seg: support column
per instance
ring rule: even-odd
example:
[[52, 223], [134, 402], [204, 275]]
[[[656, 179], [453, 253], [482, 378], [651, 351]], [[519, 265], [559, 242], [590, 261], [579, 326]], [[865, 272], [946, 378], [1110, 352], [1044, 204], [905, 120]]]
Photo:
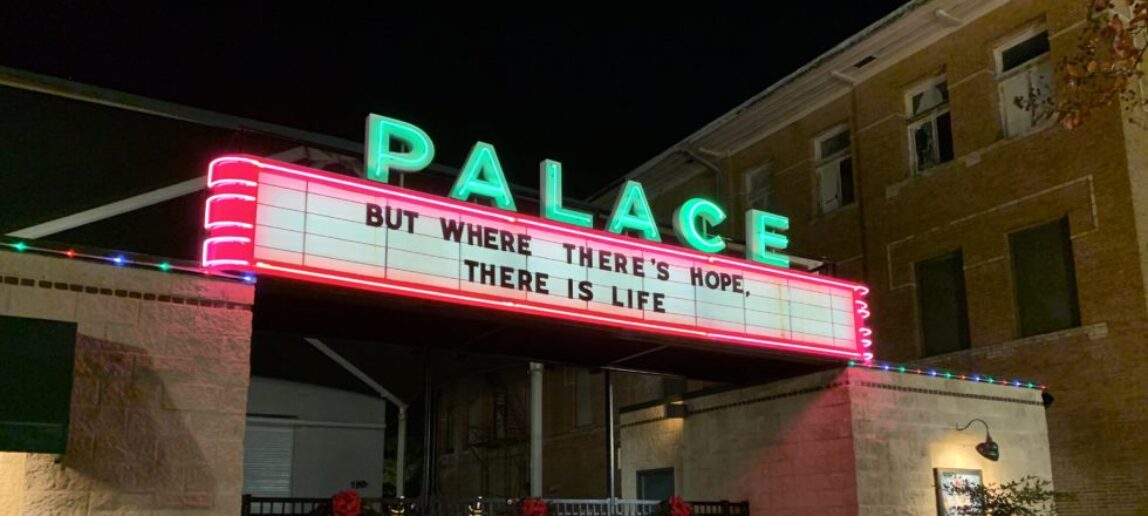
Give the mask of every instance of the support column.
[[543, 497], [543, 391], [544, 387], [543, 378], [543, 364], [531, 361], [529, 368], [531, 386], [530, 395], [530, 497]]
[[604, 370], [605, 411], [606, 441], [608, 458], [607, 463], [608, 468], [607, 477], [607, 513], [611, 516], [617, 513], [615, 505], [616, 467], [616, 455], [613, 386], [610, 370]]
[[406, 442], [407, 418], [407, 406], [400, 406], [398, 417], [398, 434], [396, 464], [396, 496], [400, 498], [404, 497], [405, 491], [405, 464]]

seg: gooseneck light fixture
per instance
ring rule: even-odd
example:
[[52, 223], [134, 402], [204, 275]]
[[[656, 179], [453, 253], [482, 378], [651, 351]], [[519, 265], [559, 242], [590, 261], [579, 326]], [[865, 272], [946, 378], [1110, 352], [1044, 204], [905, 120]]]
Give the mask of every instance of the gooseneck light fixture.
[[957, 431], [963, 431], [969, 428], [975, 422], [980, 422], [985, 426], [986, 432], [986, 437], [984, 442], [977, 444], [975, 448], [978, 453], [985, 458], [991, 461], [998, 461], [1000, 454], [998, 445], [991, 437], [988, 424], [983, 419], [975, 418], [970, 421], [964, 426], [957, 425]]

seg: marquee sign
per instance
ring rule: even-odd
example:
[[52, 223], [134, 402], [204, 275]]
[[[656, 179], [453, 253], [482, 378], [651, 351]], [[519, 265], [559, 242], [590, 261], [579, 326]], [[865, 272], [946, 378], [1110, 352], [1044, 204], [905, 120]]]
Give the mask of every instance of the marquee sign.
[[[210, 164], [202, 262], [208, 270], [250, 272], [397, 295], [706, 341], [713, 343], [847, 359], [868, 359], [871, 333], [862, 323], [868, 315], [865, 287], [836, 279], [669, 245], [595, 229], [582, 224], [520, 214], [507, 207], [487, 207], [365, 180], [249, 156], [224, 156]], [[675, 218], [682, 221], [715, 220], [713, 207], [686, 203]], [[368, 171], [381, 166], [368, 157]], [[692, 234], [704, 241], [704, 230]]]

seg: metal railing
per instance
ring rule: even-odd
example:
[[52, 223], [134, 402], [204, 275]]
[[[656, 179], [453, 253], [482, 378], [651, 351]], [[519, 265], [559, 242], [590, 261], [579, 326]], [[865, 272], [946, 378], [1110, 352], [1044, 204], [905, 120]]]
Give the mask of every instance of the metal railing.
[[[363, 509], [386, 516], [516, 516], [521, 513], [517, 499], [485, 498], [457, 498], [435, 497], [428, 500], [387, 498], [362, 498]], [[669, 513], [664, 502], [648, 500], [606, 499], [546, 499], [549, 516], [648, 516], [656, 516]], [[242, 516], [329, 516], [331, 512], [331, 498], [260, 497], [243, 495]], [[749, 502], [709, 501], [691, 501], [692, 514], [696, 516], [749, 516]]]

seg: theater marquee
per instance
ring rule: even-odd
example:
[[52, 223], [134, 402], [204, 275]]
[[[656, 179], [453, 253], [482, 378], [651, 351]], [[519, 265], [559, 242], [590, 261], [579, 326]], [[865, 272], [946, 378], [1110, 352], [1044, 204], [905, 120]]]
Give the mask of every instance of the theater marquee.
[[867, 359], [871, 332], [861, 324], [868, 315], [863, 286], [831, 278], [678, 247], [409, 190], [403, 188], [249, 156], [226, 156], [211, 162], [204, 224], [209, 233], [203, 244], [203, 265], [212, 270], [249, 272], [492, 309], [735, 345], [852, 359]]

